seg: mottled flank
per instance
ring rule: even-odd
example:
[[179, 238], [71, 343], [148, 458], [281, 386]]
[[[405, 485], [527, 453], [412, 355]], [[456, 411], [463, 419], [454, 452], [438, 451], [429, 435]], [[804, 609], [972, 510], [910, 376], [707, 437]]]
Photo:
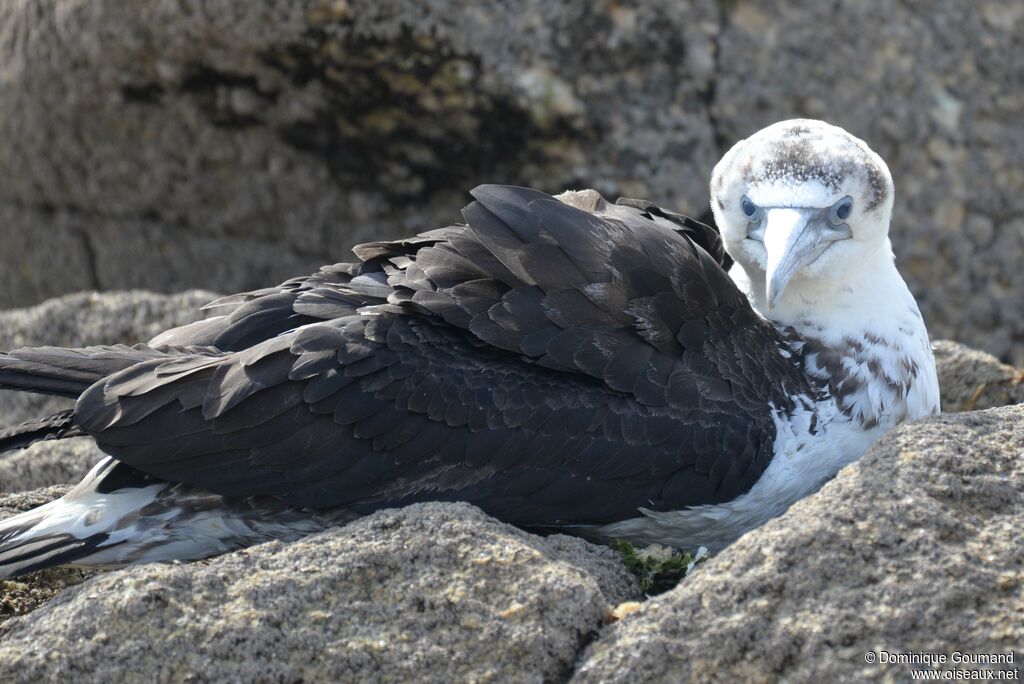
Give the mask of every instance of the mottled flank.
[[279, 499], [266, 496], [222, 496], [178, 482], [164, 482], [104, 456], [80, 483], [56, 502], [8, 518], [0, 523], [0, 564], [6, 577], [16, 577], [62, 563], [85, 567], [116, 567], [129, 563], [199, 559], [271, 540], [289, 541], [359, 517], [342, 507], [326, 511], [312, 511], [288, 506]]
[[903, 350], [897, 339], [891, 341], [866, 331], [860, 339], [846, 337], [840, 345], [832, 345], [806, 332], [802, 335], [792, 328], [786, 327], [783, 332], [798, 355], [801, 365], [809, 375], [822, 381], [844, 414], [854, 420], [865, 430], [871, 430], [883, 422], [890, 426], [906, 418], [906, 397], [920, 370], [910, 354]]

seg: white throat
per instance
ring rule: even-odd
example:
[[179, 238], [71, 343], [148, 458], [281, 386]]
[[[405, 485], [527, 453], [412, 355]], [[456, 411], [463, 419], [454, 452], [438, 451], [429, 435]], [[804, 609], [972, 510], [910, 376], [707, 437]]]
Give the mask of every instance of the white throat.
[[754, 308], [787, 335], [801, 354], [808, 374], [829, 384], [832, 395], [839, 408], [865, 430], [887, 429], [902, 421], [935, 414], [939, 409], [939, 392], [933, 357], [925, 326], [917, 304], [895, 266], [890, 243], [887, 238], [881, 247], [840, 279], [794, 279], [771, 311], [767, 310], [763, 273], [749, 274], [739, 263], [729, 272], [740, 288], [746, 292]]
[[739, 261], [731, 268], [730, 275], [749, 299], [754, 308], [766, 318], [781, 326], [805, 327], [809, 322], [833, 329], [862, 327], [878, 316], [887, 317], [887, 312], [878, 311], [876, 304], [890, 302], [895, 294], [899, 293], [902, 299], [914, 300], [895, 266], [890, 242], [887, 237], [883, 244], [866, 259], [839, 278], [831, 279], [808, 279], [797, 276], [788, 285], [781, 299], [768, 310], [764, 272], [754, 266], [749, 273]]

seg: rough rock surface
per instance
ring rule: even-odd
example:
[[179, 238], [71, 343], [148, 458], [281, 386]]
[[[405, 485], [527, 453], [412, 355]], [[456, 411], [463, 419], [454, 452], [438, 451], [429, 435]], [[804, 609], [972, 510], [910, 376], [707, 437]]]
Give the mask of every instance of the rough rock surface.
[[61, 496], [69, 490], [71, 486], [61, 485], [54, 485], [32, 491], [27, 491], [11, 494], [0, 494], [0, 520], [46, 503]]
[[[163, 295], [142, 291], [107, 293], [77, 293], [49, 300], [37, 306], [0, 312], [0, 352], [21, 347], [46, 345], [75, 347], [102, 344], [133, 344], [147, 341], [164, 330], [199, 320], [215, 313], [199, 311], [201, 307], [218, 296], [210, 292], [191, 290], [179, 294]], [[0, 428], [68, 408], [73, 402], [64, 399], [4, 391], [0, 391]]]
[[471, 12], [452, 0], [271, 0], [256, 13], [224, 0], [182, 5], [172, 0], [113, 1], [33, 0], [0, 4], [0, 176], [0, 219], [5, 239], [0, 256], [0, 306], [23, 305], [71, 290], [148, 287], [168, 292], [198, 285], [226, 292], [266, 285], [344, 257], [353, 243], [424, 230], [455, 218], [469, 188], [480, 182], [515, 182], [553, 190], [588, 185], [613, 195], [643, 196], [697, 215], [705, 214], [710, 168], [730, 144], [768, 123], [797, 115], [829, 119], [866, 139], [890, 162], [898, 190], [894, 240], [897, 254], [934, 334], [957, 338], [1024, 366], [1024, 191], [1024, 118], [1024, 6], [1017, 0], [885, 0], [837, 5], [806, 0], [659, 0], [647, 3], [524, 0], [476, 2]]
[[528, 0], [484, 3], [470, 11], [453, 0], [273, 0], [250, 12], [227, 0], [215, 0], [188, 7], [171, 0], [137, 2], [35, 0], [0, 5], [0, 136], [9, 143], [0, 155], [0, 222], [11, 237], [0, 261], [0, 306], [36, 301], [70, 289], [209, 287], [226, 291], [266, 285], [346, 255], [352, 243], [431, 228], [456, 218], [469, 188], [483, 181], [519, 181], [554, 190], [586, 182], [607, 190], [662, 196], [694, 206], [707, 204], [702, 186], [687, 179], [706, 176], [716, 157], [706, 102], [713, 70], [715, 6], [711, 0], [660, 1], [638, 8]]
[[193, 565], [144, 565], [108, 573], [65, 592], [28, 616], [8, 620], [0, 630], [0, 680], [14, 682], [66, 679], [82, 682], [174, 681], [189, 673], [201, 681], [551, 681], [567, 675], [581, 646], [595, 634], [609, 615], [609, 601], [595, 577], [579, 569], [583, 565], [605, 576], [606, 586], [624, 587], [630, 582], [622, 565], [590, 545], [554, 543], [501, 524], [465, 504], [424, 504], [376, 514], [367, 519], [287, 545], [274, 542]]
[[[0, 624], [14, 616], [27, 614], [65, 589], [79, 583], [96, 573], [95, 572], [69, 568], [54, 568], [12, 580], [0, 580]], [[0, 520], [43, 504], [64, 494], [68, 487], [64, 486], [56, 486], [34, 491], [8, 495], [0, 495]]]
[[0, 454], [0, 494], [11, 492], [22, 492], [57, 485], [74, 484], [80, 481], [91, 468], [105, 456], [90, 437], [78, 437], [66, 440], [37, 442], [26, 449]]
[[952, 412], [977, 410], [1024, 402], [1024, 370], [1004, 364], [991, 355], [948, 340], [941, 340], [934, 343], [936, 362], [938, 371], [943, 412]]
[[1024, 521], [1024, 405], [977, 412], [946, 415], [897, 428], [822, 489], [710, 560], [673, 591], [655, 598], [604, 634], [584, 655], [574, 681], [682, 682], [686, 681], [910, 681], [910, 666], [866, 663], [865, 654], [922, 652], [1014, 653], [1018, 667], [1024, 651], [1024, 560], [1020, 552], [1020, 531]]
[[84, 292], [56, 298], [34, 307], [0, 311], [0, 349], [6, 350], [20, 347], [45, 345], [64, 346], [82, 346], [119, 343], [130, 344], [145, 342], [168, 328], [187, 324], [217, 313], [200, 311], [201, 307], [219, 296], [209, 291], [191, 290], [171, 295], [163, 295], [139, 290], [113, 293]]

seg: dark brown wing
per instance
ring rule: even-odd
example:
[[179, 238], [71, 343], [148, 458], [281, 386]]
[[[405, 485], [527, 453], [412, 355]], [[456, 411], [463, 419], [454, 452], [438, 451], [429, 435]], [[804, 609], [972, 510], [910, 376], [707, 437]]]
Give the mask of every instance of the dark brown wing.
[[506, 520], [526, 525], [591, 524], [636, 517], [638, 507], [665, 510], [731, 500], [751, 487], [771, 459], [775, 430], [771, 411], [792, 409], [794, 396], [814, 392], [798, 369], [786, 360], [776, 331], [757, 315], [711, 255], [680, 233], [666, 229], [639, 210], [601, 216], [575, 209], [535, 190], [483, 185], [464, 214], [469, 226], [455, 226], [397, 256], [389, 243], [363, 249], [379, 265], [352, 277], [339, 291], [375, 291], [357, 313], [295, 329], [238, 352], [145, 361], [95, 384], [78, 402], [75, 421], [116, 458], [147, 473], [233, 495], [272, 494], [296, 505], [318, 507], [346, 505], [367, 509], [427, 499], [465, 499]]
[[[210, 346], [226, 351], [238, 351], [300, 326], [353, 314], [361, 307], [380, 302], [390, 294], [385, 281], [415, 262], [419, 250], [444, 242], [451, 236], [457, 241], [465, 226], [451, 226], [406, 239], [357, 245], [354, 250], [360, 261], [326, 265], [314, 274], [293, 278], [277, 286], [228, 296], [210, 303], [205, 308], [223, 312], [220, 316], [166, 331], [151, 343], [155, 346]], [[621, 198], [615, 204], [635, 210], [635, 216], [684, 235], [702, 248], [727, 271], [732, 263], [716, 230], [689, 217], [663, 209], [645, 200]], [[465, 256], [487, 260], [491, 257], [486, 251], [474, 250], [463, 241], [461, 246], [469, 253]]]

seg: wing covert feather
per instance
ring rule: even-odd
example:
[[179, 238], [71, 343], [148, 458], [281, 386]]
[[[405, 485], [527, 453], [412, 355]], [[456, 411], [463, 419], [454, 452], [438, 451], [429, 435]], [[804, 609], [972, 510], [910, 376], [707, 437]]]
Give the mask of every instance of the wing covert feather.
[[229, 311], [219, 322], [181, 335], [219, 348], [217, 355], [180, 352], [169, 358], [145, 360], [94, 385], [79, 399], [75, 420], [116, 458], [145, 472], [231, 494], [272, 494], [301, 507], [351, 506], [361, 511], [424, 500], [468, 500], [509, 521], [525, 525], [598, 524], [637, 516], [637, 507], [664, 510], [728, 501], [749, 489], [771, 459], [775, 432], [771, 411], [793, 409], [797, 397], [815, 391], [784, 356], [784, 343], [770, 325], [756, 314], [722, 268], [724, 254], [713, 230], [648, 204], [606, 205], [590, 213], [530, 189], [481, 185], [464, 213], [468, 225], [440, 229], [409, 240], [363, 245], [355, 249], [362, 263], [328, 266], [315, 275], [214, 303]]

